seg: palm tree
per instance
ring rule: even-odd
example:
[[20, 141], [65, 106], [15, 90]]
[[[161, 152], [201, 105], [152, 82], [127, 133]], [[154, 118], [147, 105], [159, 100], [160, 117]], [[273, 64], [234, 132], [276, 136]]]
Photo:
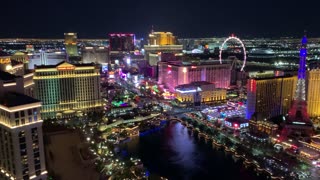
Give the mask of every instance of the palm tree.
[[199, 123], [197, 121], [193, 121], [192, 123], [194, 127], [198, 127]]
[[206, 133], [207, 134], [212, 136], [213, 134], [212, 130], [211, 129], [206, 127], [205, 131]]
[[184, 117], [182, 117], [181, 120], [184, 121], [188, 121], [188, 118]]
[[199, 128], [201, 132], [204, 131], [205, 126], [202, 124], [201, 125], [200, 123]]

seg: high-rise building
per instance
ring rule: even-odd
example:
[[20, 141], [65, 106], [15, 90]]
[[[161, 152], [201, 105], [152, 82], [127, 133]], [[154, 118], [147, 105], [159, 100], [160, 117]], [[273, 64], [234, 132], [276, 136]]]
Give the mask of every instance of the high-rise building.
[[110, 53], [128, 52], [133, 52], [135, 47], [135, 35], [130, 33], [112, 33], [110, 34], [109, 35], [109, 39]]
[[42, 120], [40, 114], [41, 101], [40, 101], [23, 94], [23, 89], [24, 87], [22, 78], [17, 77], [8, 73], [0, 71], [0, 129], [0, 179], [8, 180], [17, 179], [17, 180], [28, 179], [37, 180], [46, 179], [47, 175], [45, 164], [45, 160], [42, 129]]
[[320, 91], [319, 93], [320, 87], [320, 69], [314, 69], [308, 72], [308, 96], [307, 100], [308, 108], [308, 113], [310, 116], [311, 117], [315, 118], [320, 117]]
[[174, 92], [174, 88], [179, 85], [186, 84], [197, 81], [206, 81], [214, 84], [215, 88], [227, 88], [230, 86], [231, 72], [231, 64], [225, 63], [221, 64], [217, 61], [211, 61], [200, 61], [196, 63], [178, 62], [159, 62], [158, 66], [159, 70], [158, 83], [160, 84], [164, 84], [170, 91]]
[[[151, 34], [149, 34], [149, 44], [144, 46], [145, 52], [145, 57], [151, 67], [156, 67], [158, 62], [163, 61], [172, 61], [176, 59], [175, 56], [180, 56], [181, 52], [182, 54], [183, 46], [181, 45], [177, 45], [176, 42], [175, 38], [171, 32], [151, 32]], [[164, 54], [171, 54], [171, 56], [168, 56]], [[155, 76], [157, 75], [155, 72]]]
[[11, 61], [11, 57], [8, 53], [1, 51], [0, 52], [0, 70], [3, 71], [8, 71], [12, 69]]
[[20, 76], [16, 76], [7, 72], [1, 71], [0, 69], [0, 95], [5, 93], [8, 92], [16, 92], [22, 94], [24, 93], [24, 82], [22, 77]]
[[87, 112], [101, 110], [102, 106], [102, 101], [100, 93], [100, 75], [99, 68], [92, 64], [80, 64], [74, 65], [66, 62], [63, 62], [56, 65], [44, 66], [36, 66], [34, 74], [35, 90], [35, 97], [43, 102], [41, 112], [43, 119], [54, 118], [65, 118], [77, 116], [80, 116], [87, 113]]
[[17, 51], [16, 53], [11, 56], [11, 60], [12, 60], [19, 63], [23, 64], [25, 72], [27, 69], [28, 71], [29, 58], [27, 54], [23, 52]]
[[53, 51], [48, 51], [40, 50], [42, 51], [31, 53], [29, 55], [29, 62], [28, 69], [34, 69], [35, 65], [41, 66], [39, 65], [55, 65], [62, 62], [67, 60], [67, 55], [65, 52], [57, 51], [51, 52]]
[[35, 50], [34, 45], [26, 45], [26, 52], [33, 52]]
[[100, 46], [101, 47], [94, 46], [96, 47], [83, 47], [82, 50], [82, 62], [85, 63], [93, 63], [104, 64], [108, 63], [108, 49], [106, 47]]
[[65, 38], [65, 45], [66, 51], [69, 57], [75, 56], [79, 56], [78, 52], [77, 43], [77, 33], [66, 33], [64, 34]]
[[[26, 67], [25, 61], [27, 57], [23, 56], [18, 56], [14, 55], [12, 61], [10, 56], [6, 56], [5, 60], [4, 58], [5, 64], [1, 64], [1, 55], [0, 58], [0, 66], [2, 65], [7, 68], [0, 69], [1, 73], [5, 78], [9, 79], [9, 81], [5, 80], [6, 79], [0, 80], [0, 88], [2, 87], [5, 89], [9, 88], [10, 89], [18, 88], [20, 93], [24, 93], [24, 94], [29, 96], [34, 97], [33, 90], [34, 89], [33, 84], [34, 86], [33, 79], [33, 73], [29, 71]], [[20, 90], [19, 88], [21, 83], [22, 85]], [[2, 92], [1, 88], [0, 90], [0, 94]], [[18, 84], [19, 86], [15, 86]]]
[[251, 120], [252, 115], [256, 114], [258, 120], [266, 119], [280, 115], [284, 115], [287, 114], [291, 106], [292, 101], [294, 97], [295, 87], [297, 81], [295, 75], [290, 77], [281, 77], [259, 78], [253, 78], [248, 80], [247, 87], [247, 107], [246, 118]]
[[[1, 56], [1, 51], [0, 54], [0, 67], [1, 74], [5, 77], [9, 77], [9, 79], [14, 79], [15, 83], [20, 85], [21, 82], [23, 84], [22, 88], [19, 92], [29, 96], [34, 97], [33, 94], [33, 84], [34, 86], [33, 79], [33, 74], [32, 72], [28, 70], [28, 58], [27, 54], [21, 52], [17, 52], [12, 56], [7, 55], [5, 56]], [[17, 88], [21, 86], [16, 86], [10, 83], [10, 80], [9, 83], [10, 85], [6, 85], [2, 84], [0, 80], [0, 89], [1, 87], [10, 88]], [[11, 78], [9, 75], [4, 75], [4, 71], [5, 72], [12, 74]], [[6, 81], [2, 81], [2, 82], [6, 83]], [[24, 91], [23, 93], [23, 89], [24, 87]], [[0, 92], [2, 91], [1, 89]]]
[[149, 35], [149, 45], [175, 45], [176, 43], [176, 39], [171, 32], [151, 32]]

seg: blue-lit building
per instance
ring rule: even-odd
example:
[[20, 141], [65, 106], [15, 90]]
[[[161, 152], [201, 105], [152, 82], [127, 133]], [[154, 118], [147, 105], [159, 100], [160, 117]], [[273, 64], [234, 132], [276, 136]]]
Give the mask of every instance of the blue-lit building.
[[226, 118], [224, 122], [224, 125], [228, 128], [236, 130], [240, 130], [246, 128], [250, 127], [249, 126], [249, 121], [243, 118], [239, 117], [234, 117], [232, 118]]

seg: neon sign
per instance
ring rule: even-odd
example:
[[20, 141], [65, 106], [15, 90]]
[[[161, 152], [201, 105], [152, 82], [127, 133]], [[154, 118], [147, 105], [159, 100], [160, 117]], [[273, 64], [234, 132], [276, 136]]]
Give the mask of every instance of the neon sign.
[[76, 68], [73, 66], [66, 66], [64, 67], [59, 67], [56, 69], [61, 70], [73, 70]]
[[11, 62], [10, 59], [11, 58], [0, 58], [0, 64], [7, 64]]

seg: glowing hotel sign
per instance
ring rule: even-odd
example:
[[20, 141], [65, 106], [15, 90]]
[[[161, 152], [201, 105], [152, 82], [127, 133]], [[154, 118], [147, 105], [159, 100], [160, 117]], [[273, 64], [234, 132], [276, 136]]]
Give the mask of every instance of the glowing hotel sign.
[[61, 71], [68, 70], [74, 70], [75, 68], [76, 67], [71, 64], [64, 62], [64, 63], [56, 67], [57, 69], [57, 70]]
[[0, 58], [0, 64], [9, 64], [11, 62], [10, 58]]
[[58, 70], [73, 70], [76, 68], [73, 66], [67, 66], [63, 67], [57, 67]]

